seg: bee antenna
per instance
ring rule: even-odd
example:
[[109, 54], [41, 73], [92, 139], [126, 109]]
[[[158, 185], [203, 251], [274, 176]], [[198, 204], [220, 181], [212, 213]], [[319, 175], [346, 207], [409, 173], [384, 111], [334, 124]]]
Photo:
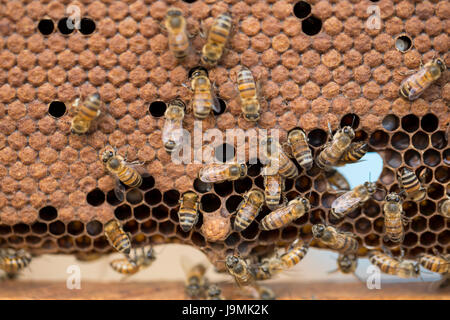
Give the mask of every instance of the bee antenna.
[[351, 126], [353, 128], [355, 120], [356, 120], [356, 116], [357, 115], [353, 114], [353, 118]]
[[371, 182], [371, 172], [369, 170], [369, 182]]

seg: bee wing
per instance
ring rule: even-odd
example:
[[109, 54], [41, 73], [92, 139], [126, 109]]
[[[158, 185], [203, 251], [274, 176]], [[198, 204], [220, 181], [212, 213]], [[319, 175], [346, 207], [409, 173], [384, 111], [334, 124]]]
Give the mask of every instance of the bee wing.
[[217, 97], [214, 93], [213, 89], [211, 89], [212, 103], [212, 108], [214, 112], [219, 113], [220, 113], [221, 110], [220, 103]]
[[361, 199], [360, 197], [355, 197], [353, 191], [350, 191], [345, 193], [333, 201], [332, 205], [330, 206], [338, 213], [342, 213], [347, 212], [353, 208], [357, 206]]
[[127, 163], [127, 165], [134, 169], [142, 176], [144, 176], [149, 175], [149, 174], [146, 168], [144, 167], [142, 162], [136, 161], [134, 161], [130, 163]]
[[115, 184], [114, 191], [115, 195], [119, 201], [123, 201], [124, 200], [125, 188], [122, 184], [118, 178], [116, 178], [116, 182]]

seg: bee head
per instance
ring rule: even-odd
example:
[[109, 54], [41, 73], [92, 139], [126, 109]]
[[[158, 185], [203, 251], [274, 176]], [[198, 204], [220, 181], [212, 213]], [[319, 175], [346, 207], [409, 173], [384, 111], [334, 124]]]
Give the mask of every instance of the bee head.
[[375, 193], [377, 188], [375, 183], [373, 182], [365, 182], [364, 185], [366, 187], [367, 191], [369, 194], [373, 194]]
[[102, 153], [101, 160], [104, 162], [102, 163], [107, 163], [110, 159], [114, 157], [115, 154], [114, 151], [110, 150], [106, 150]]
[[321, 224], [315, 224], [317, 225], [313, 225], [312, 229], [312, 233], [314, 238], [321, 238], [323, 236], [325, 229], [325, 225]]
[[343, 133], [347, 135], [352, 139], [355, 137], [355, 133], [352, 127], [348, 126], [345, 126], [342, 130]]
[[309, 211], [311, 207], [310, 204], [309, 200], [306, 198], [301, 198], [301, 200], [300, 200], [302, 204], [305, 208], [306, 211]]
[[153, 248], [151, 247], [146, 253], [146, 260], [150, 262], [155, 260], [156, 258], [154, 254]]
[[400, 202], [401, 199], [400, 198], [398, 194], [394, 192], [393, 193], [389, 193], [386, 197], [386, 201], [399, 202]]
[[244, 118], [248, 121], [255, 121], [259, 120], [260, 117], [258, 113], [246, 113], [244, 116]]
[[245, 177], [247, 174], [247, 167], [245, 163], [243, 163], [239, 165], [240, 175], [241, 177]]
[[446, 66], [445, 62], [442, 59], [438, 58], [435, 61], [436, 65], [440, 68], [441, 72], [445, 71], [447, 67]]
[[211, 285], [210, 287], [209, 285], [208, 291], [208, 295], [213, 296], [217, 296], [221, 294], [221, 289], [216, 285]]
[[417, 262], [414, 266], [413, 271], [415, 276], [419, 276], [420, 274], [420, 264], [418, 263]]
[[236, 256], [232, 255], [228, 255], [226, 258], [226, 261], [225, 261], [227, 268], [232, 269], [234, 269], [239, 263], [239, 258]]

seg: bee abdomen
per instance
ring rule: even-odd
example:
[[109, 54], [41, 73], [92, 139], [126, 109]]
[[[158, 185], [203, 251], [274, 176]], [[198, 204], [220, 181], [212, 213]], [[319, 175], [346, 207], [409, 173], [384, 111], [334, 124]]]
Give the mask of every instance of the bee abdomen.
[[185, 209], [179, 211], [179, 219], [181, 228], [186, 232], [190, 230], [194, 226], [198, 219], [198, 212], [193, 209], [189, 209], [185, 208]]
[[437, 273], [444, 274], [449, 273], [450, 269], [450, 262], [447, 262], [445, 259], [427, 254], [423, 254], [419, 259], [419, 261], [420, 265], [424, 267], [424, 268]]
[[110, 264], [113, 269], [114, 270], [119, 273], [124, 274], [133, 274], [137, 272], [139, 268], [138, 267], [134, 262], [131, 262], [126, 259], [118, 259], [116, 260], [112, 260]]
[[130, 187], [133, 188], [139, 187], [142, 183], [142, 178], [138, 172], [134, 169], [126, 167], [123, 171], [118, 174], [118, 176], [121, 182]]

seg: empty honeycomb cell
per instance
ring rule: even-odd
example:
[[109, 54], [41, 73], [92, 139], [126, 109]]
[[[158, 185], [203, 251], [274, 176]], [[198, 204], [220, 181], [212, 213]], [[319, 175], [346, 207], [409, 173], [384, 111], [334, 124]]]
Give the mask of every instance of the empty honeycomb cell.
[[295, 240], [298, 236], [298, 230], [296, 227], [290, 226], [292, 227], [287, 227], [282, 230], [281, 235], [281, 239], [288, 241], [292, 241]]
[[171, 209], [170, 212], [170, 220], [176, 223], [179, 221], [178, 216], [178, 208], [174, 209]]
[[324, 220], [325, 222], [325, 213], [324, 211], [319, 209], [320, 210], [315, 210], [310, 212], [309, 216], [309, 220], [312, 224], [316, 224], [323, 223]]
[[446, 149], [443, 153], [443, 160], [445, 164], [450, 165], [450, 149]]
[[126, 194], [126, 201], [130, 204], [134, 204], [132, 205], [138, 204], [142, 202], [143, 198], [142, 192], [138, 189], [133, 188], [133, 189], [128, 190]]
[[138, 220], [142, 221], [147, 219], [150, 215], [150, 209], [148, 206], [144, 205], [140, 205], [140, 206], [133, 208], [134, 217]]
[[99, 206], [105, 202], [105, 194], [100, 189], [96, 188], [97, 189], [94, 189], [87, 194], [86, 199], [87, 203], [93, 206]]
[[362, 212], [361, 208], [358, 208], [348, 213], [347, 216], [348, 217], [352, 219], [355, 219], [360, 216]]
[[146, 203], [152, 206], [153, 205], [155, 205], [161, 202], [162, 198], [162, 196], [161, 192], [157, 189], [153, 189], [147, 192], [146, 191], [144, 198]]
[[411, 232], [407, 232], [409, 233], [406, 233], [403, 241], [403, 245], [407, 247], [412, 247], [416, 245], [418, 241], [418, 237], [415, 233]]
[[403, 34], [396, 37], [395, 42], [395, 46], [397, 50], [403, 53], [404, 53], [410, 50], [413, 44], [411, 37], [405, 34]]
[[446, 230], [442, 232], [438, 235], [438, 242], [442, 245], [448, 245], [448, 244], [450, 241], [450, 231], [448, 230]]
[[123, 225], [123, 229], [124, 231], [133, 235], [137, 233], [139, 229], [139, 224], [134, 220], [130, 220]]
[[308, 2], [304, 1], [298, 1], [293, 7], [293, 12], [296, 17], [300, 19], [304, 19], [308, 17], [311, 13], [311, 6]]
[[416, 202], [411, 201], [407, 201], [403, 203], [403, 210], [406, 217], [411, 218], [418, 214], [418, 206]]
[[355, 132], [355, 137], [353, 141], [355, 142], [364, 141], [364, 142], [367, 141], [368, 137], [368, 135], [365, 131], [359, 130]]
[[374, 147], [375, 148], [381, 148], [386, 146], [389, 140], [389, 137], [387, 133], [381, 130], [378, 130], [371, 134], [369, 141], [370, 145]]
[[431, 143], [434, 148], [438, 149], [442, 149], [447, 146], [448, 142], [446, 139], [445, 132], [441, 131], [440, 131], [433, 133], [431, 137]]
[[424, 218], [420, 216], [418, 216], [413, 219], [411, 223], [411, 229], [416, 232], [421, 232], [425, 230], [427, 226], [427, 220]]
[[378, 201], [381, 201], [385, 199], [387, 193], [385, 189], [384, 188], [380, 188], [380, 186], [379, 185], [376, 191], [372, 196], [372, 198]]
[[348, 222], [346, 222], [342, 223], [339, 227], [339, 230], [343, 232], [349, 232], [353, 233], [354, 232], [353, 228], [354, 229], [352, 224]]
[[214, 184], [214, 190], [219, 196], [224, 197], [228, 196], [229, 195], [233, 192], [233, 182], [231, 181], [225, 181], [223, 182]]
[[387, 168], [384, 168], [381, 173], [379, 180], [385, 185], [389, 185], [394, 181], [395, 177], [395, 173], [391, 170]]
[[[26, 236], [25, 240], [28, 244], [33, 245], [37, 245], [41, 242], [41, 238], [36, 236], [33, 236], [29, 235], [31, 236]], [[72, 239], [68, 236], [65, 236], [70, 239]]]
[[314, 181], [314, 189], [319, 192], [321, 193], [326, 191], [327, 187], [327, 182], [326, 178], [322, 176], [323, 177], [319, 177], [315, 180]]
[[303, 193], [308, 191], [310, 190], [312, 186], [312, 182], [311, 179], [306, 176], [301, 176], [295, 180], [295, 187], [298, 191]]
[[138, 188], [145, 191], [146, 190], [153, 188], [155, 184], [155, 180], [152, 176], [148, 175], [144, 175], [142, 178], [142, 183], [140, 187]]
[[85, 235], [82, 236], [77, 238], [76, 237], [75, 242], [76, 246], [81, 249], [85, 249], [91, 246], [92, 243], [91, 238]]
[[[415, 167], [420, 165], [421, 163], [421, 159], [420, 155], [417, 151], [410, 149], [411, 150], [407, 150], [404, 154], [404, 160], [407, 165], [411, 167]], [[400, 161], [401, 163], [401, 158]]]
[[210, 194], [206, 194], [201, 197], [201, 202], [202, 210], [206, 212], [213, 212], [219, 209], [221, 205], [221, 201], [219, 197], [212, 193], [208, 193]]
[[[397, 168], [402, 164], [402, 159], [401, 154], [391, 149], [386, 149], [386, 151], [384, 153], [385, 160], [386, 162], [390, 167]], [[414, 166], [407, 161], [409, 160], [413, 160], [410, 158], [406, 158], [406, 153], [405, 155], [405, 160], [410, 166]], [[420, 154], [419, 156], [419, 163], [420, 161]]]
[[89, 235], [94, 236], [101, 234], [103, 230], [103, 226], [102, 223], [96, 220], [95, 220], [88, 222], [86, 225], [86, 230]]
[[20, 244], [24, 242], [24, 238], [19, 236], [11, 236], [9, 237], [8, 237], [7, 241], [12, 245], [16, 245]]
[[439, 164], [441, 160], [441, 156], [439, 152], [433, 149], [427, 149], [423, 155], [423, 159], [425, 164], [429, 166], [433, 167]]
[[70, 25], [70, 23], [74, 24], [73, 23], [71, 20], [69, 23], [69, 18], [65, 17], [59, 20], [57, 25], [59, 32], [65, 35], [69, 35], [70, 34], [75, 30], [74, 25]]
[[120, 220], [126, 220], [130, 218], [132, 213], [131, 211], [131, 207], [128, 205], [126, 203], [115, 208], [114, 213], [115, 217]]
[[261, 189], [264, 190], [265, 186], [264, 188], [264, 178], [261, 176], [257, 176], [259, 177], [255, 178], [254, 182], [255, 186], [256, 186]]
[[206, 243], [204, 238], [201, 234], [197, 232], [193, 232], [191, 238], [192, 243], [197, 246], [200, 247], [204, 247]]
[[247, 175], [251, 177], [256, 177], [261, 174], [262, 165], [258, 158], [257, 163], [247, 164]]
[[193, 185], [195, 190], [200, 193], [205, 193], [209, 192], [212, 188], [212, 184], [206, 183], [197, 178], [194, 181]]
[[74, 235], [78, 235], [84, 232], [84, 225], [82, 222], [78, 221], [72, 221], [68, 223], [67, 229], [69, 234]]
[[238, 195], [232, 195], [226, 200], [225, 205], [229, 213], [234, 213], [237, 209], [239, 205], [243, 199], [243, 197]]
[[291, 190], [294, 184], [294, 180], [292, 179], [285, 179], [284, 182], [285, 190]]
[[65, 225], [63, 222], [59, 221], [55, 221], [55, 222], [50, 223], [49, 228], [49, 232], [53, 235], [60, 235], [64, 233], [66, 229]]
[[415, 132], [419, 127], [419, 118], [416, 116], [412, 114], [411, 114], [404, 117], [403, 117], [401, 122], [403, 130], [407, 131], [408, 132]]
[[440, 167], [436, 168], [435, 173], [434, 175], [436, 180], [441, 183], [447, 183], [450, 179], [450, 168], [447, 166], [438, 166]]
[[350, 126], [354, 129], [356, 129], [359, 125], [360, 121], [359, 117], [355, 114], [351, 113], [352, 114], [348, 114], [344, 115], [341, 119], [340, 126], [342, 128], [345, 126]]
[[157, 227], [157, 223], [153, 220], [148, 220], [140, 225], [140, 230], [145, 233], [148, 234], [153, 234], [155, 231]]
[[48, 229], [47, 224], [39, 222], [35, 222], [31, 227], [32, 232], [36, 234], [42, 234], [46, 233]]
[[430, 218], [428, 222], [429, 226], [430, 229], [434, 231], [439, 231], [445, 227], [445, 221], [443, 216], [439, 215], [435, 215]]
[[317, 34], [321, 31], [322, 27], [322, 23], [321, 19], [318, 18], [312, 15], [302, 21], [302, 30], [306, 35], [313, 36]]
[[160, 205], [152, 209], [152, 217], [157, 220], [165, 220], [168, 216], [169, 211], [168, 208], [163, 205]]
[[29, 232], [30, 231], [30, 227], [27, 225], [23, 223], [20, 223], [15, 225], [14, 224], [13, 229], [14, 233], [23, 234], [25, 234]]
[[432, 201], [426, 199], [426, 200], [421, 201], [419, 205], [420, 214], [428, 216], [434, 213], [436, 209], [436, 204]]
[[376, 217], [380, 214], [381, 210], [380, 206], [378, 203], [371, 199], [369, 199], [363, 206], [363, 211], [365, 215], [372, 218]]
[[328, 136], [326, 132], [324, 130], [320, 129], [314, 129], [308, 133], [308, 142], [314, 147], [318, 147], [326, 143]]
[[382, 126], [387, 130], [389, 131], [393, 131], [397, 129], [399, 127], [400, 123], [400, 121], [398, 117], [394, 115], [390, 114], [383, 118], [382, 122]]
[[369, 234], [364, 238], [364, 242], [366, 246], [371, 247], [375, 247], [379, 245], [380, 241], [380, 237], [378, 235], [374, 234]]
[[437, 117], [433, 114], [428, 114], [424, 116], [421, 121], [421, 126], [424, 131], [429, 132], [434, 132], [438, 127], [439, 122]]
[[154, 117], [161, 117], [163, 116], [165, 112], [167, 107], [166, 105], [167, 104], [162, 101], [155, 101], [150, 104], [149, 109], [150, 114]]
[[102, 236], [95, 239], [94, 240], [94, 248], [100, 250], [102, 250], [106, 248], [109, 248], [110, 246], [105, 236]]
[[52, 20], [50, 19], [43, 19], [39, 21], [38, 25], [38, 29], [40, 33], [44, 35], [48, 35], [52, 33], [54, 30], [54, 24]]
[[63, 116], [66, 112], [66, 107], [64, 103], [60, 101], [52, 101], [49, 105], [48, 112], [51, 116], [55, 118], [59, 118]]
[[322, 195], [321, 201], [322, 199], [322, 206], [326, 208], [331, 208], [331, 205], [333, 201], [338, 197], [336, 196], [338, 195], [326, 192]]
[[39, 215], [40, 219], [47, 221], [50, 221], [55, 220], [58, 214], [57, 209], [51, 206], [45, 206], [39, 210]]
[[121, 203], [122, 201], [118, 199], [114, 190], [110, 190], [106, 195], [106, 200], [110, 205], [115, 206]]
[[256, 222], [252, 222], [246, 229], [241, 232], [241, 236], [246, 239], [251, 240], [255, 239], [258, 235], [260, 231], [259, 228], [258, 223]]
[[441, 198], [444, 194], [444, 189], [443, 185], [435, 183], [433, 183], [427, 187], [427, 193], [429, 197], [436, 200]]
[[374, 230], [379, 234], [384, 234], [384, 217], [379, 217], [374, 221], [373, 226]]
[[247, 177], [233, 181], [234, 187], [235, 192], [242, 194], [246, 193], [248, 191], [252, 188], [253, 183], [251, 179], [248, 177]]
[[232, 232], [225, 240], [225, 244], [230, 247], [234, 247], [238, 244], [240, 240], [240, 236], [239, 233], [235, 232]]
[[421, 150], [425, 149], [428, 146], [429, 142], [429, 135], [421, 131], [420, 131], [416, 133], [415, 133], [412, 138], [412, 142], [414, 147]]
[[277, 241], [280, 236], [280, 230], [272, 230], [268, 231], [261, 231], [260, 234], [259, 238], [261, 241], [262, 242], [272, 242]]
[[371, 226], [371, 221], [363, 217], [362, 217], [355, 222], [355, 228], [358, 233], [365, 234], [369, 232], [370, 232], [372, 225]]
[[11, 226], [5, 225], [0, 225], [0, 235], [7, 235], [11, 233], [12, 231]]
[[89, 35], [93, 33], [94, 32], [96, 28], [96, 24], [95, 23], [92, 19], [84, 17], [80, 21], [80, 27], [79, 31], [83, 34], [85, 35]]
[[392, 136], [391, 141], [391, 143], [394, 148], [399, 150], [403, 150], [407, 148], [408, 147], [410, 142], [409, 140], [409, 136], [406, 134], [402, 132], [397, 132]]
[[426, 232], [422, 234], [421, 233], [420, 239], [420, 243], [425, 246], [429, 246], [433, 244], [436, 240], [436, 236], [434, 233], [430, 232]]
[[214, 151], [214, 155], [217, 160], [221, 162], [226, 162], [232, 160], [235, 156], [235, 149], [232, 145], [225, 143], [221, 145], [216, 147]]
[[213, 109], [213, 112], [215, 116], [223, 114], [226, 111], [227, 107], [226, 102], [222, 99], [217, 97], [217, 101], [219, 102], [219, 110], [215, 111], [217, 110]]

